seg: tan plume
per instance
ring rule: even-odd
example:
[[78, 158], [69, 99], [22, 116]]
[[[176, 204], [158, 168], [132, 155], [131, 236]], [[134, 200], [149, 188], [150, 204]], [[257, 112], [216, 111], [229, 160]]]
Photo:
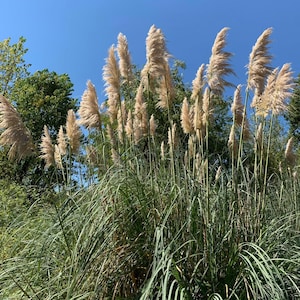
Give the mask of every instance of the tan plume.
[[119, 58], [119, 67], [120, 73], [123, 78], [123, 80], [127, 82], [131, 82], [133, 79], [133, 74], [132, 69], [131, 58], [130, 53], [128, 49], [128, 44], [126, 36], [121, 33], [119, 33], [118, 37], [118, 41], [117, 50]]
[[184, 133], [189, 134], [193, 132], [193, 128], [192, 123], [190, 116], [190, 110], [188, 101], [186, 97], [185, 97], [183, 101], [181, 112], [181, 125], [184, 132]]
[[235, 125], [241, 127], [243, 126], [243, 129], [242, 134], [243, 140], [248, 140], [250, 137], [250, 127], [245, 108], [243, 104], [242, 105], [241, 89], [241, 85], [238, 85], [235, 91], [233, 101], [231, 108]]
[[76, 117], [74, 112], [72, 109], [68, 111], [66, 125], [66, 133], [67, 135], [71, 153], [77, 154], [79, 150], [80, 146], [81, 131], [76, 121]]
[[192, 92], [191, 99], [195, 101], [197, 97], [202, 97], [202, 90], [205, 84], [204, 74], [205, 66], [203, 63], [198, 69], [196, 75], [196, 76], [192, 83]]
[[55, 144], [54, 149], [54, 157], [55, 163], [58, 169], [63, 170], [62, 155], [58, 146], [58, 145]]
[[30, 132], [28, 128], [24, 124], [21, 117], [17, 111], [12, 105], [4, 96], [0, 95], [0, 129], [5, 130], [1, 133], [0, 140], [0, 144], [4, 146], [9, 146], [10, 148], [8, 154], [8, 159], [15, 159], [20, 160], [28, 156], [32, 155], [34, 147], [32, 137]]
[[260, 35], [255, 44], [252, 48], [249, 58], [249, 64], [247, 65], [248, 71], [248, 76], [247, 87], [250, 89], [256, 89], [257, 95], [261, 95], [264, 89], [265, 81], [267, 77], [271, 72], [271, 68], [269, 64], [270, 64], [272, 57], [269, 52], [270, 36], [272, 32], [272, 28], [268, 28]]
[[285, 153], [285, 158], [288, 164], [289, 165], [293, 167], [296, 164], [297, 156], [293, 151], [294, 142], [294, 138], [292, 136], [288, 141], [286, 146]]
[[60, 126], [60, 127], [57, 138], [57, 143], [60, 153], [62, 156], [66, 154], [67, 144], [66, 145], [66, 140], [63, 128], [63, 126]]
[[108, 111], [111, 123], [115, 122], [117, 118], [117, 114], [120, 103], [120, 73], [115, 55], [115, 49], [112, 45], [109, 50], [107, 59], [106, 60], [106, 64], [103, 69], [103, 80], [104, 78], [106, 89], [105, 87], [106, 94], [108, 98], [107, 103], [108, 107]]
[[45, 162], [45, 168], [49, 168], [52, 165], [54, 165], [54, 147], [52, 143], [51, 137], [47, 126], [45, 124], [44, 127], [44, 132], [41, 138], [40, 151], [41, 153], [40, 158], [44, 160]]
[[155, 136], [156, 128], [157, 130], [157, 125], [153, 114], [152, 114], [149, 121], [149, 128], [150, 134], [153, 138]]
[[215, 94], [222, 94], [226, 86], [232, 86], [232, 84], [224, 79], [224, 77], [235, 73], [230, 66], [229, 61], [232, 55], [230, 52], [223, 51], [223, 49], [226, 45], [226, 38], [227, 32], [230, 28], [225, 27], [218, 33], [215, 39], [212, 49], [212, 53], [209, 62], [207, 66], [206, 74], [207, 82], [211, 90]]
[[101, 117], [99, 109], [98, 100], [96, 90], [94, 86], [90, 80], [87, 83], [87, 88], [84, 92], [81, 101], [80, 106], [78, 112], [80, 118], [78, 124], [84, 126], [89, 129], [93, 128], [97, 128], [100, 129], [101, 127]]

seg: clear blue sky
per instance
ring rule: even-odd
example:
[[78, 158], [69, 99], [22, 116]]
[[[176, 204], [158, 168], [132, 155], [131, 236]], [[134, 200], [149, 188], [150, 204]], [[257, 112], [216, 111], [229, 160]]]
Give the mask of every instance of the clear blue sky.
[[74, 85], [74, 96], [80, 98], [85, 88], [86, 82], [89, 78], [96, 86], [100, 103], [104, 99], [102, 75], [102, 69], [108, 48], [117, 42], [117, 36], [120, 31], [127, 36], [133, 62], [141, 68], [145, 62], [145, 40], [149, 29], [152, 24], [161, 29], [166, 36], [168, 50], [176, 58], [186, 62], [187, 68], [184, 72], [184, 81], [188, 83], [192, 81], [199, 66], [203, 63], [207, 63], [216, 34], [224, 27], [230, 27], [227, 50], [234, 53], [232, 64], [234, 69], [238, 76], [234, 83], [246, 83], [245, 66], [254, 43], [263, 30], [269, 27], [273, 27], [271, 52], [274, 56], [273, 66], [278, 67], [287, 62], [291, 63], [296, 77], [300, 72], [300, 0], [146, 0], [13, 0], [2, 0], [1, 5], [0, 41], [11, 36], [13, 42], [17, 41], [20, 36], [24, 36], [27, 40], [25, 45], [29, 50], [26, 56], [26, 62], [32, 64], [31, 72], [47, 68], [60, 74], [68, 73]]

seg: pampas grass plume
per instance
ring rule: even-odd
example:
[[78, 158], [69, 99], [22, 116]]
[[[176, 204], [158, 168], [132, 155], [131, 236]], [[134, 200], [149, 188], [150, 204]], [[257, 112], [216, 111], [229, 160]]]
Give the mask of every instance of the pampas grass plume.
[[81, 131], [76, 121], [76, 117], [74, 112], [72, 109], [68, 111], [66, 125], [66, 132], [68, 139], [71, 153], [77, 154], [79, 150], [80, 146]]
[[285, 153], [285, 158], [289, 166], [293, 167], [296, 164], [297, 156], [298, 155], [294, 154], [293, 149], [294, 139], [292, 136], [288, 141], [286, 146]]
[[202, 90], [205, 84], [204, 75], [205, 65], [203, 64], [198, 68], [195, 79], [192, 82], [192, 90], [191, 99], [195, 101], [197, 98], [202, 96]]
[[124, 80], [124, 81], [129, 82], [133, 81], [133, 76], [131, 60], [130, 53], [128, 49], [128, 44], [126, 36], [121, 33], [119, 33], [118, 38], [117, 50], [119, 58], [119, 67], [120, 73]]
[[268, 28], [260, 35], [252, 49], [249, 57], [248, 72], [248, 76], [247, 87], [250, 89], [256, 89], [258, 95], [261, 95], [264, 89], [265, 80], [270, 73], [271, 69], [270, 64], [272, 57], [269, 52], [270, 36], [272, 32], [272, 28]]
[[209, 86], [211, 91], [216, 94], [221, 94], [226, 86], [232, 86], [232, 84], [224, 79], [224, 76], [234, 74], [233, 70], [230, 66], [229, 61], [232, 55], [231, 53], [223, 51], [223, 49], [226, 45], [226, 35], [229, 28], [225, 27], [218, 33], [215, 39], [212, 49], [212, 53], [209, 62], [207, 66], [206, 74], [207, 82]]
[[181, 112], [181, 125], [184, 132], [184, 133], [189, 134], [193, 132], [193, 128], [190, 116], [190, 110], [188, 101], [186, 97], [185, 97], [183, 101]]
[[40, 158], [44, 160], [45, 162], [45, 168], [49, 168], [52, 164], [53, 166], [55, 161], [54, 158], [54, 149], [48, 128], [45, 124], [44, 127], [44, 132], [41, 138], [40, 151], [41, 153]]
[[103, 80], [104, 78], [106, 89], [105, 87], [106, 94], [108, 97], [107, 103], [108, 107], [108, 111], [111, 123], [113, 123], [116, 121], [117, 115], [120, 99], [120, 73], [115, 55], [115, 50], [114, 46], [111, 46], [108, 53], [108, 56], [106, 60], [106, 64], [103, 69]]
[[101, 117], [99, 109], [98, 100], [96, 90], [94, 86], [90, 80], [87, 83], [87, 88], [84, 92], [82, 98], [78, 112], [80, 118], [78, 123], [84, 126], [89, 129], [93, 128], [97, 128], [100, 129], [101, 127]]
[[13, 159], [21, 160], [23, 158], [32, 155], [34, 147], [32, 137], [30, 132], [25, 126], [21, 119], [20, 115], [17, 111], [12, 105], [4, 96], [0, 95], [0, 129], [4, 129], [0, 137], [0, 144], [4, 146], [10, 146], [8, 154], [8, 158], [12, 160]]

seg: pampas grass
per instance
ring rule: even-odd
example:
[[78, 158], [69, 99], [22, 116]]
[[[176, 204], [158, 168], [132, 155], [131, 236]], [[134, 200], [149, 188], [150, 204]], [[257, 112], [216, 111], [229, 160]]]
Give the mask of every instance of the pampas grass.
[[63, 157], [67, 152], [67, 146], [66, 139], [64, 131], [63, 126], [60, 126], [60, 127], [57, 137], [57, 143], [59, 150], [60, 153]]
[[4, 96], [0, 95], [0, 129], [5, 130], [1, 133], [0, 140], [0, 144], [3, 146], [9, 146], [8, 158], [12, 160], [15, 159], [20, 160], [33, 154], [34, 147], [32, 137], [30, 132], [23, 123], [19, 114], [16, 110], [12, 105]]
[[205, 85], [204, 70], [205, 72], [205, 64], [202, 64], [198, 69], [196, 75], [196, 76], [192, 83], [192, 90], [191, 99], [193, 99], [194, 101], [198, 98], [196, 97], [202, 97], [202, 90]]
[[[297, 171], [296, 149], [291, 138], [288, 142], [285, 153], [273, 142], [275, 135], [272, 131], [277, 115], [285, 111], [292, 88], [292, 76], [290, 64], [271, 71], [268, 49], [270, 31], [266, 31], [254, 46], [250, 58], [245, 100], [241, 93], [242, 85], [236, 87], [231, 108], [234, 122], [230, 122], [228, 101], [221, 102], [224, 89], [231, 84], [223, 78], [233, 73], [228, 61], [232, 55], [224, 50], [228, 28], [222, 29], [216, 38], [205, 77], [204, 64], [200, 66], [191, 88], [178, 84], [172, 97], [172, 79], [164, 37], [160, 29], [151, 26], [147, 39], [147, 62], [141, 74], [137, 72], [133, 81], [127, 81], [128, 59], [128, 45], [123, 34], [118, 37], [119, 71], [112, 46], [104, 69], [108, 114], [102, 114], [102, 132], [94, 130], [83, 139], [86, 159], [71, 154], [79, 152], [81, 135], [74, 111], [67, 112], [66, 137], [61, 127], [54, 147], [47, 127], [42, 138], [42, 154], [48, 166], [55, 162], [59, 175], [67, 174], [65, 189], [56, 189], [61, 198], [44, 209], [47, 215], [40, 219], [44, 227], [40, 229], [40, 224], [14, 223], [9, 229], [13, 234], [13, 252], [0, 266], [0, 298], [57, 299], [225, 299], [298, 299], [300, 294], [299, 255], [299, 178], [291, 176]], [[94, 129], [93, 108], [98, 112], [96, 92], [92, 86], [92, 93], [81, 100], [86, 104], [87, 114], [80, 112], [85, 127]], [[248, 121], [247, 114], [250, 88], [259, 101], [264, 116], [256, 115]], [[77, 171], [82, 167], [84, 171], [84, 185], [73, 194], [73, 179], [78, 178]], [[258, 67], [267, 67], [259, 74], [253, 74]], [[282, 170], [277, 170], [277, 161], [283, 160]], [[176, 85], [179, 77], [176, 69], [174, 75]], [[62, 154], [65, 150], [69, 155], [69, 161]], [[66, 151], [64, 142], [70, 143]]]
[[44, 127], [44, 133], [42, 137], [41, 138], [40, 150], [41, 152], [40, 158], [44, 160], [45, 162], [45, 168], [47, 168], [54, 164], [55, 163], [54, 156], [54, 147], [52, 143], [51, 137], [47, 126], [45, 124]]
[[294, 167], [296, 163], [297, 155], [293, 153], [294, 139], [292, 136], [288, 141], [286, 145], [285, 154], [285, 158], [289, 166]]
[[115, 50], [114, 46], [111, 46], [108, 52], [108, 56], [106, 59], [106, 64], [103, 68], [103, 79], [105, 82], [105, 91], [108, 98], [107, 103], [108, 107], [108, 111], [111, 123], [116, 122], [118, 109], [120, 105], [120, 73], [115, 55]]
[[128, 44], [126, 36], [121, 33], [119, 33], [118, 38], [117, 50], [119, 58], [119, 67], [120, 73], [123, 78], [124, 82], [131, 82], [133, 79], [133, 74], [132, 69], [131, 58], [130, 53], [128, 49]]
[[101, 117], [99, 109], [98, 100], [96, 91], [95, 87], [90, 80], [87, 83], [87, 88], [83, 93], [78, 112], [80, 118], [78, 122], [79, 125], [82, 125], [89, 129], [94, 128], [101, 129]]
[[209, 62], [207, 66], [206, 74], [207, 82], [212, 92], [218, 94], [223, 93], [225, 87], [233, 85], [224, 79], [224, 77], [235, 73], [230, 66], [229, 61], [232, 55], [230, 52], [223, 51], [223, 49], [226, 45], [226, 36], [229, 29], [225, 27], [216, 35], [215, 41], [212, 48], [212, 53]]
[[263, 32], [257, 40], [253, 47], [249, 57], [248, 72], [247, 89], [255, 89], [257, 96], [261, 95], [264, 89], [265, 82], [267, 77], [271, 72], [270, 61], [271, 63], [272, 56], [269, 52], [269, 44], [271, 43], [270, 36], [272, 32], [272, 28], [268, 28]]
[[150, 79], [163, 77], [165, 74], [165, 68], [167, 52], [165, 42], [165, 38], [161, 30], [152, 25], [149, 30], [148, 35], [146, 39], [146, 57], [147, 61], [146, 64], [141, 72], [142, 81], [145, 86], [148, 87], [148, 77], [150, 74]]
[[80, 146], [80, 141], [81, 135], [82, 135], [79, 127], [77, 123], [75, 114], [73, 110], [69, 110], [67, 115], [66, 128], [66, 133], [67, 135], [71, 153], [76, 154], [78, 153]]
[[193, 128], [190, 116], [190, 110], [188, 101], [186, 97], [185, 97], [183, 101], [181, 112], [181, 125], [184, 132], [184, 133], [189, 134], [193, 132]]

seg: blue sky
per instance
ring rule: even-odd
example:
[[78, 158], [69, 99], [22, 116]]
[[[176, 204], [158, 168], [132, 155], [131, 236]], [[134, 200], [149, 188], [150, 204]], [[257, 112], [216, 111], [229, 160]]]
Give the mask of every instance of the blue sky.
[[26, 62], [31, 64], [30, 72], [47, 68], [60, 74], [68, 73], [74, 85], [74, 97], [80, 98], [85, 88], [87, 79], [91, 79], [97, 89], [100, 103], [104, 98], [102, 70], [109, 47], [117, 42], [117, 36], [120, 31], [127, 36], [133, 63], [142, 68], [146, 60], [145, 55], [145, 40], [149, 29], [152, 24], [161, 29], [165, 35], [169, 52], [176, 58], [185, 62], [187, 67], [183, 74], [185, 83], [190, 83], [193, 79], [199, 66], [208, 62], [215, 36], [224, 27], [229, 27], [227, 51], [233, 52], [232, 64], [237, 76], [234, 80], [235, 85], [246, 81], [245, 68], [253, 45], [260, 34], [268, 27], [273, 27], [271, 51], [274, 57], [272, 66], [276, 67], [290, 61], [296, 77], [300, 72], [300, 0], [294, 0], [197, 0], [60, 0], [3, 0], [1, 4], [1, 15], [0, 40], [10, 37], [15, 43], [21, 35], [27, 39], [25, 46], [29, 49], [26, 57]]

